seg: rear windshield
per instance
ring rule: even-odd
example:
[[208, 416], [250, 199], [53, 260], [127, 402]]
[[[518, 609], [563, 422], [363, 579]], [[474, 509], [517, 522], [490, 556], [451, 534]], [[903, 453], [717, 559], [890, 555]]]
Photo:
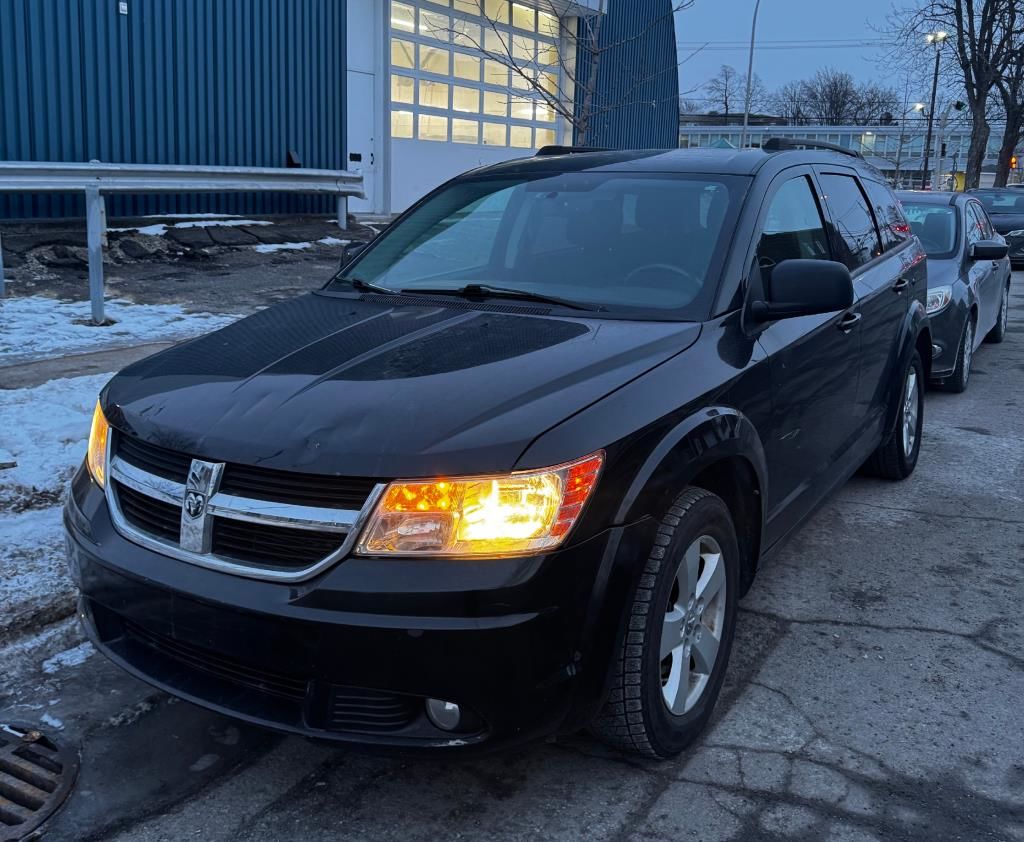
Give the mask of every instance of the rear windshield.
[[990, 214], [1024, 214], [1024, 190], [1019, 192], [1008, 190], [998, 192], [973, 194], [985, 207]]
[[918, 203], [903, 200], [902, 205], [904, 214], [914, 234], [918, 236], [928, 257], [940, 259], [953, 257], [956, 251], [957, 241], [957, 210], [951, 206], [926, 203]]
[[441, 189], [389, 230], [342, 272], [329, 288], [341, 289], [352, 278], [396, 290], [457, 289], [471, 283], [541, 294], [628, 315], [659, 312], [679, 319], [706, 318], [747, 178], [731, 176], [576, 172], [541, 176], [489, 177], [461, 180]]

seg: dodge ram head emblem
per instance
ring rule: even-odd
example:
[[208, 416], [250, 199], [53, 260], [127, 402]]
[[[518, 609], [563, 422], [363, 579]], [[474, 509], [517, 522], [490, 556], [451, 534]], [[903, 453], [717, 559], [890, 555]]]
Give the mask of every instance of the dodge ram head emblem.
[[206, 504], [206, 498], [204, 494], [194, 491], [187, 491], [184, 501], [185, 511], [189, 517], [195, 519], [201, 516], [205, 510]]
[[214, 519], [209, 510], [210, 500], [218, 491], [224, 467], [224, 463], [216, 463], [199, 460], [192, 460], [188, 473], [183, 496], [180, 523], [180, 537], [179, 542], [182, 549], [197, 553], [209, 553], [211, 548], [213, 524]]

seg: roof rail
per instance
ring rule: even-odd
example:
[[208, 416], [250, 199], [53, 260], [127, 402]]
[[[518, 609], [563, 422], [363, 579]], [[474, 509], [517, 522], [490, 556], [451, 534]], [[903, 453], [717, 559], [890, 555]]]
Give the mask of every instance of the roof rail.
[[761, 146], [761, 150], [772, 152], [807, 149], [818, 149], [834, 151], [856, 158], [864, 158], [861, 153], [839, 145], [819, 140], [778, 137], [773, 137], [764, 141]]
[[535, 154], [535, 157], [597, 152], [607, 152], [612, 150], [602, 147], [580, 146], [548, 145], [540, 148]]

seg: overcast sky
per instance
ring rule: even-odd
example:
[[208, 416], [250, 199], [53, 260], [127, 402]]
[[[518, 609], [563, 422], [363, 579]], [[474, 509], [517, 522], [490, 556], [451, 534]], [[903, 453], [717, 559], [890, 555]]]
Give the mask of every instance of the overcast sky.
[[[887, 77], [882, 47], [862, 42], [879, 42], [880, 36], [871, 29], [871, 24], [882, 26], [893, 0], [761, 0], [756, 39], [764, 48], [755, 50], [754, 71], [769, 88], [775, 88], [790, 80], [808, 77], [821, 67], [832, 66], [849, 72], [859, 80], [871, 80], [897, 87], [900, 80]], [[681, 61], [707, 41], [709, 45], [680, 67], [681, 93], [697, 87], [716, 73], [722, 64], [730, 64], [745, 74], [754, 0], [696, 0], [692, 7], [677, 14], [677, 34]], [[699, 91], [688, 96], [697, 99], [706, 95]]]

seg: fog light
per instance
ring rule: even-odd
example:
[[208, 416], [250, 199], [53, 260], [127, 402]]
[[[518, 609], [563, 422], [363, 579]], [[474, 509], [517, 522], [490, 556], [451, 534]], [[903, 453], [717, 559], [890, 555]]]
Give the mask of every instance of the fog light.
[[447, 731], [453, 731], [459, 727], [462, 716], [460, 707], [454, 703], [436, 699], [427, 699], [426, 704], [426, 713], [431, 722], [440, 729]]
[[933, 358], [936, 358], [940, 356], [942, 352], [942, 348], [939, 345], [933, 344], [932, 349], [933, 354]]

